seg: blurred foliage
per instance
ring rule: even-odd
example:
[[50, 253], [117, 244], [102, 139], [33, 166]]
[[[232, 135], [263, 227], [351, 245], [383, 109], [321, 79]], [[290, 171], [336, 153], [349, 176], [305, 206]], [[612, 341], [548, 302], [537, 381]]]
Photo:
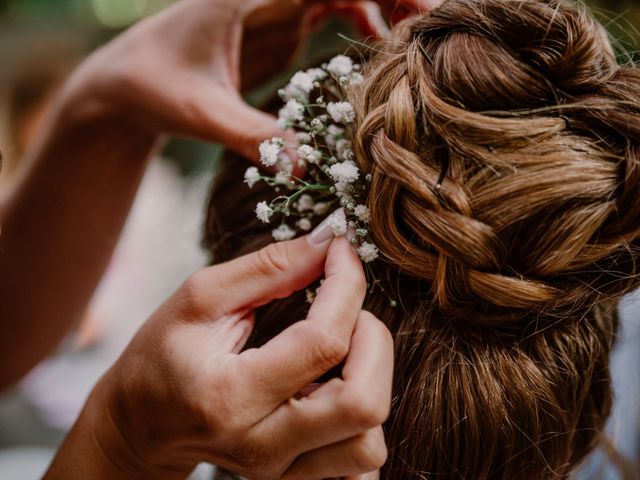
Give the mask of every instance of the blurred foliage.
[[44, 21], [51, 22], [84, 23], [94, 24], [108, 28], [119, 28], [124, 27], [142, 18], [158, 11], [170, 4], [175, 0], [0, 0], [0, 13], [11, 20], [19, 22], [35, 22]]
[[631, 57], [636, 61], [640, 60], [638, 53], [640, 50], [640, 1], [636, 0], [588, 0], [584, 2], [590, 6], [594, 14], [609, 31], [611, 35], [618, 53], [623, 57], [622, 60]]

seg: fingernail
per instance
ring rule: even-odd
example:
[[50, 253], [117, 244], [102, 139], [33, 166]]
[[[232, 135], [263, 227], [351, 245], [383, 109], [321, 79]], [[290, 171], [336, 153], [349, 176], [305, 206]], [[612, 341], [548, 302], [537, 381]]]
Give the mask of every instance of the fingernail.
[[346, 216], [343, 209], [341, 208], [331, 214], [316, 227], [307, 238], [309, 243], [312, 245], [320, 245], [332, 239], [336, 236], [334, 232], [336, 222], [344, 221], [346, 225]]

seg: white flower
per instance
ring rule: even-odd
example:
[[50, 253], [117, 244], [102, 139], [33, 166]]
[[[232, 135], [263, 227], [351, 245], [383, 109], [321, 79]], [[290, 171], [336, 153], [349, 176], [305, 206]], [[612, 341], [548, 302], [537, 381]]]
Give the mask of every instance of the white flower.
[[349, 85], [356, 86], [354, 85], [359, 85], [363, 83], [364, 79], [363, 75], [359, 73], [353, 73], [350, 78], [349, 81]]
[[334, 124], [332, 124], [327, 127], [328, 134], [333, 136], [337, 138], [338, 137], [342, 136], [344, 133], [345, 129]]
[[341, 139], [337, 141], [335, 146], [338, 157], [343, 160], [351, 160], [353, 157], [352, 144], [349, 140], [345, 139]]
[[312, 304], [313, 303], [315, 299], [317, 294], [316, 293], [313, 289], [309, 288], [307, 288], [305, 292], [306, 294], [306, 302], [310, 304]]
[[279, 90], [278, 93], [283, 100], [287, 101], [293, 99], [304, 102], [306, 103], [309, 99], [309, 94], [314, 87], [314, 78], [307, 73], [299, 71], [295, 74], [284, 88]]
[[307, 70], [306, 69], [306, 74], [310, 76], [313, 80], [314, 81], [320, 81], [325, 79], [328, 75], [326, 71], [320, 68], [311, 68]]
[[300, 158], [309, 163], [315, 164], [319, 162], [322, 157], [322, 153], [309, 145], [301, 145], [298, 150], [298, 154]]
[[332, 124], [327, 127], [327, 133], [325, 136], [325, 141], [329, 147], [335, 147], [338, 139], [344, 134], [345, 129], [333, 124]]
[[332, 230], [332, 231], [335, 236], [342, 236], [346, 234], [347, 230], [347, 225], [346, 216], [343, 209], [338, 209], [330, 215], [327, 219], [327, 224]]
[[279, 109], [279, 120], [289, 123], [302, 120], [304, 117], [304, 105], [294, 99], [290, 99], [283, 108]]
[[312, 197], [311, 196], [307, 194], [302, 194], [298, 200], [297, 205], [297, 210], [300, 212], [308, 211], [309, 210], [313, 210], [314, 206], [314, 202]]
[[308, 96], [305, 92], [301, 91], [289, 83], [287, 86], [282, 89], [278, 90], [279, 96], [285, 101], [292, 99], [296, 99], [302, 101], [308, 101]]
[[259, 170], [255, 167], [249, 167], [246, 171], [244, 175], [244, 181], [251, 189], [259, 180], [260, 182], [260, 174]]
[[352, 59], [344, 55], [339, 55], [331, 59], [326, 68], [332, 74], [337, 77], [349, 75], [353, 70], [354, 65]]
[[278, 94], [286, 101], [293, 99], [304, 102], [307, 102], [309, 98], [309, 94], [314, 87], [314, 78], [306, 72], [297, 72], [291, 79], [288, 85], [282, 89], [278, 91]]
[[312, 225], [310, 220], [307, 218], [302, 218], [296, 222], [296, 226], [299, 228], [303, 231], [307, 231], [311, 230]]
[[312, 131], [312, 135], [314, 135], [321, 132], [325, 129], [325, 125], [321, 118], [319, 117], [315, 117], [317, 118], [312, 119], [310, 123], [310, 126]]
[[296, 137], [299, 145], [302, 145], [311, 143], [312, 139], [312, 138], [308, 133], [304, 132], [300, 132], [296, 134]]
[[379, 251], [377, 247], [373, 244], [368, 242], [364, 242], [358, 247], [357, 252], [363, 262], [368, 263], [373, 261], [378, 258]]
[[292, 186], [292, 182], [290, 178], [290, 173], [285, 171], [280, 171], [274, 177], [277, 184], [283, 185]]
[[327, 111], [334, 121], [340, 123], [351, 123], [355, 118], [355, 112], [352, 105], [348, 102], [331, 102], [326, 107]]
[[280, 169], [281, 172], [290, 174], [293, 170], [293, 163], [290, 157], [285, 153], [282, 153], [279, 155]]
[[298, 90], [307, 94], [314, 88], [314, 78], [310, 75], [308, 73], [299, 71], [290, 79], [290, 84]]
[[268, 205], [266, 201], [262, 201], [257, 204], [255, 211], [257, 218], [264, 223], [268, 223], [270, 219], [274, 212], [272, 208]]
[[345, 162], [336, 163], [330, 167], [328, 172], [331, 177], [335, 182], [340, 183], [352, 183], [356, 181], [359, 177], [359, 172], [358, 168], [354, 162], [350, 161], [343, 161]]
[[324, 202], [319, 202], [314, 205], [313, 206], [313, 211], [315, 215], [320, 216], [326, 214], [329, 208], [329, 204]]
[[360, 204], [355, 207], [354, 211], [354, 215], [361, 221], [365, 223], [369, 223], [371, 218], [369, 209], [367, 206]]
[[[336, 194], [341, 200], [345, 197], [347, 197], [351, 198], [350, 191], [351, 193], [351, 188], [349, 183], [347, 182], [341, 181], [337, 181], [335, 184]], [[344, 201], [347, 203], [348, 199]]]
[[287, 225], [283, 224], [276, 229], [272, 230], [272, 235], [275, 241], [286, 241], [291, 239], [295, 237], [296, 232]]
[[266, 140], [261, 143], [259, 147], [260, 156], [260, 160], [265, 166], [270, 167], [276, 164], [282, 151], [284, 144], [284, 139], [278, 137], [274, 137], [270, 140]]

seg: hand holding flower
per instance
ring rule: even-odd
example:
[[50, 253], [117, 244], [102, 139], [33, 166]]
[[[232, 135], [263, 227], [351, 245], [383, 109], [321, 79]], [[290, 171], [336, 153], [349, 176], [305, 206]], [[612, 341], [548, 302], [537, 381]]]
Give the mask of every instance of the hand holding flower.
[[[344, 238], [333, 240], [333, 233], [323, 227], [309, 236], [285, 243], [277, 243], [255, 253], [196, 273], [152, 316], [114, 366], [99, 383], [45, 479], [80, 478], [143, 478], [184, 479], [200, 460], [216, 464], [252, 479], [285, 479], [330, 478], [364, 474], [378, 469], [387, 457], [381, 425], [390, 411], [393, 350], [390, 332], [372, 315], [361, 310], [366, 284], [360, 262]], [[241, 352], [253, 326], [253, 308], [302, 288], [324, 273], [325, 279], [306, 319], [293, 325], [262, 347]], [[346, 357], [342, 378], [335, 378], [304, 397], [296, 394]]]

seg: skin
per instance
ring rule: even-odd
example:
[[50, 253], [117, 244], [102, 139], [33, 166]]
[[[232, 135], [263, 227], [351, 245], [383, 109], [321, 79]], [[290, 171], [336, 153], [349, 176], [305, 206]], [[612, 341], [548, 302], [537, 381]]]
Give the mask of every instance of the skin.
[[[366, 34], [373, 34], [382, 21], [369, 2], [328, 2], [293, 0], [259, 0], [236, 2], [225, 0], [183, 0], [159, 14], [140, 23], [92, 55], [71, 77], [52, 107], [40, 134], [26, 153], [19, 170], [0, 193], [2, 209], [2, 234], [0, 238], [0, 320], [4, 332], [0, 339], [0, 350], [12, 361], [0, 363], [0, 390], [13, 384], [55, 348], [72, 325], [79, 320], [108, 263], [147, 164], [167, 133], [221, 143], [257, 162], [257, 147], [263, 139], [280, 134], [273, 117], [248, 106], [240, 95], [240, 76], [254, 83], [270, 72], [260, 69], [257, 58], [266, 58], [265, 52], [274, 52], [274, 65], [283, 66], [308, 30], [308, 16], [318, 18], [336, 11], [358, 19]], [[413, 10], [427, 8], [416, 0], [405, 0], [407, 6]], [[288, 25], [289, 36], [274, 36], [282, 25]], [[385, 10], [394, 11], [396, 2], [384, 1]], [[240, 65], [258, 65], [253, 71]], [[242, 49], [243, 33], [247, 49]]]
[[[72, 478], [118, 479], [133, 478], [184, 479], [199, 461], [207, 461], [230, 469], [250, 479], [295, 479], [351, 477], [377, 470], [385, 461], [387, 452], [381, 427], [390, 410], [393, 363], [393, 345], [390, 333], [372, 314], [361, 310], [367, 286], [361, 263], [346, 238], [326, 238], [322, 243], [312, 245], [307, 238], [276, 244], [231, 262], [206, 269], [193, 275], [146, 323], [114, 366], [99, 383], [45, 478], [50, 480]], [[241, 350], [253, 326], [253, 308], [277, 298], [284, 298], [324, 274], [325, 280], [305, 320], [297, 323], [259, 349]], [[295, 394], [346, 358], [342, 378], [335, 378], [304, 397]]]
[[[364, 283], [361, 264], [344, 240], [314, 245], [302, 239], [266, 249], [241, 260], [197, 272], [150, 318], [123, 355], [97, 385], [46, 478], [183, 478], [198, 461], [210, 461], [255, 479], [328, 478], [374, 472], [383, 463], [386, 452], [381, 426], [389, 411], [393, 347], [387, 330], [370, 314], [361, 311]], [[242, 55], [242, 40], [257, 41], [251, 34], [269, 26], [268, 11], [272, 18], [306, 19], [308, 11], [320, 16], [336, 11], [347, 13], [372, 29], [380, 24], [369, 4], [340, 2], [183, 0], [158, 15], [144, 21], [92, 55], [71, 77], [56, 100], [39, 136], [21, 163], [21, 169], [0, 194], [3, 220], [0, 242], [0, 320], [3, 328], [0, 349], [8, 360], [0, 363], [0, 388], [12, 385], [52, 350], [82, 313], [108, 263], [148, 161], [167, 133], [221, 143], [254, 160], [259, 142], [279, 133], [272, 117], [245, 105], [240, 94], [241, 65], [251, 57]], [[251, 327], [254, 306], [287, 295], [318, 277], [324, 271], [328, 278], [308, 318], [260, 349], [239, 353]], [[344, 375], [302, 398], [295, 393], [346, 357]], [[292, 29], [294, 50], [301, 32]], [[414, 0], [406, 0], [410, 8], [418, 8]]]

